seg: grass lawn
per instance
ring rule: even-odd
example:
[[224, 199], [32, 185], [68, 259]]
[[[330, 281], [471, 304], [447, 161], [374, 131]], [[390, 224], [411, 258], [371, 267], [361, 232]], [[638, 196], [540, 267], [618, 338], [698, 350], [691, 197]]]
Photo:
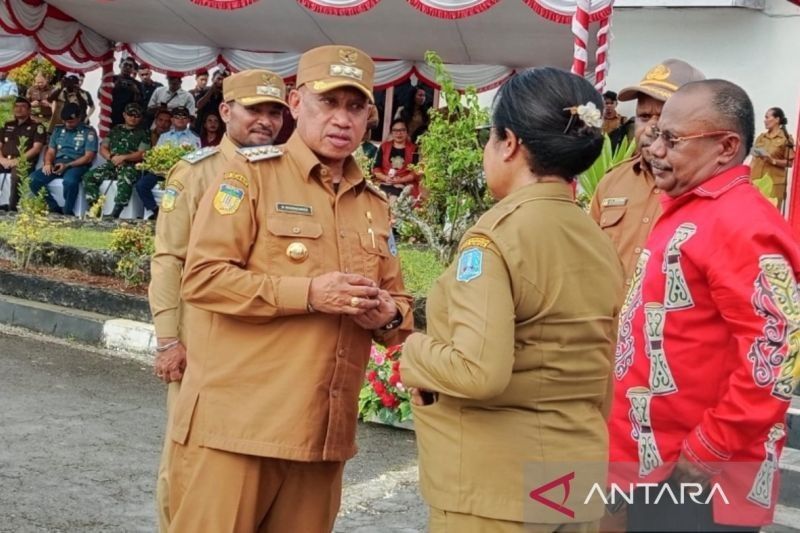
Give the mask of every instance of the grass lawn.
[[[69, 228], [56, 226], [45, 229], [45, 240], [52, 243], [82, 248], [99, 249], [108, 249], [112, 238], [111, 232], [87, 228]], [[0, 222], [0, 237], [6, 239], [10, 238], [13, 230], [13, 224], [9, 222]]]
[[[425, 296], [433, 282], [444, 271], [444, 266], [440, 264], [433, 253], [429, 251], [401, 245], [399, 253], [403, 270], [405, 284], [408, 291], [415, 296]], [[108, 249], [111, 241], [111, 232], [88, 228], [65, 228], [55, 227], [46, 229], [46, 240], [58, 244], [83, 248], [98, 249]], [[0, 238], [8, 239], [11, 235], [13, 227], [10, 222], [0, 222]]]
[[416, 248], [408, 247], [401, 245], [399, 251], [406, 289], [413, 295], [418, 296], [425, 296], [433, 283], [440, 275], [443, 271], [445, 267], [440, 263], [433, 252]]

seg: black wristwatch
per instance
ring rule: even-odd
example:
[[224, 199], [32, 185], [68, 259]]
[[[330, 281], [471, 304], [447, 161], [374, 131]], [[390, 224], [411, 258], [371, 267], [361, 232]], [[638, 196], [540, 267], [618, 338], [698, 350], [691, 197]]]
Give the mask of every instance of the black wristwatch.
[[403, 316], [399, 309], [398, 309], [393, 319], [379, 329], [382, 331], [390, 331], [396, 328], [402, 324], [403, 320]]

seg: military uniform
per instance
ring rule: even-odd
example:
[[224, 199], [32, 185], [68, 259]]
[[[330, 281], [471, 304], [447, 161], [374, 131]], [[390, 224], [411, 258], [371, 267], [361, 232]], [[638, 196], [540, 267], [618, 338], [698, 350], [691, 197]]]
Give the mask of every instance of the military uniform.
[[[117, 180], [117, 189], [115, 199], [115, 206], [125, 206], [130, 200], [134, 185], [140, 173], [135, 167], [135, 163], [126, 162], [116, 167], [110, 160], [102, 165], [91, 170], [84, 176], [84, 187], [89, 205], [93, 205], [98, 199], [100, 195], [100, 186], [104, 180]], [[115, 126], [103, 141], [103, 145], [107, 146], [112, 155], [125, 155], [135, 152], [148, 149], [150, 145], [147, 132], [138, 127], [130, 128], [123, 124]]]
[[[36, 142], [43, 145], [47, 142], [47, 138], [44, 126], [35, 122], [32, 118], [28, 119], [20, 123], [16, 120], [7, 121], [3, 128], [0, 152], [4, 158], [17, 159], [20, 155], [18, 149], [21, 136], [27, 138], [26, 151], [30, 149]], [[9, 170], [0, 166], [0, 180], [10, 179], [10, 186], [9, 209], [15, 210], [19, 199], [17, 171], [15, 166]], [[32, 169], [38, 158], [38, 153], [29, 160]]]
[[[622, 270], [611, 242], [574, 203], [570, 185], [565, 182], [529, 184], [512, 192], [481, 217], [461, 240], [459, 256], [429, 291], [427, 305], [428, 334], [414, 333], [405, 342], [400, 368], [403, 385], [437, 393], [436, 401], [424, 406], [412, 406], [419, 450], [420, 484], [423, 496], [431, 508], [430, 531], [555, 531], [568, 519], [527, 497], [531, 489], [553, 479], [525, 473], [529, 468], [558, 463], [601, 465], [590, 478], [603, 486], [608, 448], [605, 418], [610, 409], [611, 379], [617, 320], [623, 295]], [[589, 480], [580, 478], [587, 468], [580, 465], [571, 495], [563, 505], [576, 511], [568, 530], [590, 530], [603, 513], [602, 504], [583, 505], [585, 493], [575, 489]]]
[[[90, 152], [97, 153], [97, 134], [92, 127], [79, 123], [72, 131], [64, 126], [57, 126], [50, 139], [48, 150], [53, 150], [55, 153], [54, 164], [66, 164], [71, 163]], [[51, 181], [60, 177], [63, 178], [63, 186], [65, 203], [63, 209], [64, 214], [72, 215], [83, 175], [89, 170], [91, 162], [83, 165], [68, 168], [61, 177], [53, 173], [46, 175], [39, 169], [31, 174], [31, 190], [35, 195]], [[51, 212], [57, 212], [62, 210], [47, 191], [45, 198]]]
[[[352, 157], [345, 158], [342, 178], [335, 191], [332, 170], [320, 161], [296, 131], [283, 149], [243, 149], [240, 157], [217, 179], [200, 202], [191, 231], [182, 290], [185, 302], [210, 313], [190, 316], [188, 327], [188, 361], [171, 428], [170, 505], [177, 504], [170, 527], [177, 531], [324, 531], [332, 529], [339, 503], [344, 462], [354, 455], [358, 397], [373, 338], [388, 343], [401, 342], [412, 327], [410, 297], [405, 294], [385, 196], [365, 181]], [[312, 278], [334, 271], [364, 275], [393, 296], [404, 322], [396, 329], [367, 331], [346, 315], [321, 313], [309, 309], [309, 294]], [[366, 55], [348, 47], [330, 46], [304, 53], [298, 71], [298, 85], [320, 92], [347, 85], [371, 92], [374, 65]], [[309, 79], [310, 64], [324, 72], [324, 77]]]

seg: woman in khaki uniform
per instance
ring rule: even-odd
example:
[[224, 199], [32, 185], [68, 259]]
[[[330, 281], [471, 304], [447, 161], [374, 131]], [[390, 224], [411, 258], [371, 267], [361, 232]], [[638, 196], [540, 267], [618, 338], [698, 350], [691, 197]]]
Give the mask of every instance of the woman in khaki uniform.
[[582, 504], [592, 482], [604, 487], [608, 445], [605, 419], [611, 394], [610, 376], [623, 283], [622, 269], [611, 241], [575, 203], [569, 182], [599, 155], [603, 141], [600, 96], [586, 80], [555, 68], [529, 69], [507, 82], [496, 96], [490, 137], [484, 153], [484, 168], [490, 192], [500, 201], [463, 236], [457, 261], [439, 278], [427, 297], [428, 333], [413, 333], [405, 343], [401, 364], [402, 382], [411, 389], [419, 451], [421, 491], [430, 507], [430, 532], [592, 531], [603, 513], [602, 502]]
[[773, 107], [767, 111], [764, 120], [764, 124], [767, 131], [758, 136], [751, 151], [753, 157], [751, 161], [751, 180], [759, 179], [765, 175], [769, 175], [773, 182], [773, 195], [778, 201], [778, 209], [782, 212], [786, 193], [786, 181], [787, 168], [791, 166], [794, 158], [794, 141], [786, 129], [787, 120], [784, 112], [781, 108]]

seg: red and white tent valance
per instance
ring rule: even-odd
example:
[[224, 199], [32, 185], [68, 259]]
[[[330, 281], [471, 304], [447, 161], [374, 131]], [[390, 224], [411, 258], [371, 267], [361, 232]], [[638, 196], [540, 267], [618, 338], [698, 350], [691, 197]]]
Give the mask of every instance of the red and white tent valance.
[[[91, 29], [79, 23], [58, 9], [40, 0], [0, 0], [0, 38], [3, 45], [1, 49], [0, 56], [4, 58], [0, 66], [6, 67], [23, 62], [37, 53], [44, 55], [61, 67], [66, 69], [84, 71], [96, 68], [98, 63], [114, 49], [110, 41]], [[13, 62], [6, 62], [6, 53]], [[23, 51], [27, 52], [27, 58], [20, 55]], [[11, 51], [8, 47], [15, 47]]]

